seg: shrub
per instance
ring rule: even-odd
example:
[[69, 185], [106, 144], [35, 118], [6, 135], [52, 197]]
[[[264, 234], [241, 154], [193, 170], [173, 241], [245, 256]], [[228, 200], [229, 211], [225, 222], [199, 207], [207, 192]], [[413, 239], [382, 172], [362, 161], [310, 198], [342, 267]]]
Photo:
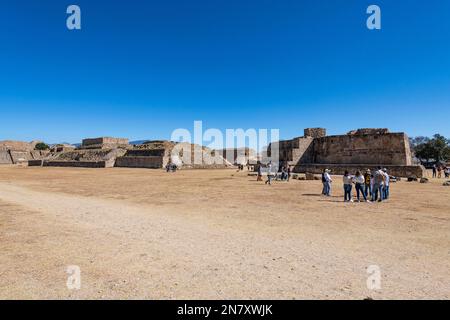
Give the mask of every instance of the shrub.
[[50, 147], [46, 144], [41, 142], [41, 143], [36, 144], [35, 149], [36, 150], [48, 150]]

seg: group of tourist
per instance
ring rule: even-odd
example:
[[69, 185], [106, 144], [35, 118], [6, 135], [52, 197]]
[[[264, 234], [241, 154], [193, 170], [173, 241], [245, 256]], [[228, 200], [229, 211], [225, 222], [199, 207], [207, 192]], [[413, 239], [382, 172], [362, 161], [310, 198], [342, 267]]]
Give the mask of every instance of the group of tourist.
[[[273, 177], [275, 180], [288, 181], [290, 180], [291, 173], [291, 169], [289, 166], [285, 167], [282, 167], [280, 172], [281, 173], [277, 174], [276, 173], [272, 174], [272, 163], [270, 162], [266, 165], [267, 171], [267, 179], [265, 182], [265, 184], [271, 185]], [[263, 181], [262, 176], [262, 165], [259, 165], [257, 169], [257, 181]]]
[[[359, 202], [363, 201], [368, 202], [373, 202], [377, 201], [380, 202], [389, 199], [389, 193], [390, 177], [386, 168], [377, 167], [379, 168], [374, 173], [368, 168], [364, 174], [360, 171], [356, 171], [355, 175], [350, 175], [349, 171], [345, 171], [343, 178], [344, 196], [344, 202], [354, 202], [353, 198], [353, 186], [355, 186], [356, 196], [356, 201]], [[326, 196], [331, 196], [332, 179], [330, 175], [330, 170], [325, 169], [322, 175], [322, 181], [323, 185], [322, 194]]]
[[283, 167], [281, 168], [281, 172], [279, 176], [277, 174], [276, 178], [278, 181], [278, 177], [281, 181], [289, 181], [290, 179], [291, 174], [291, 170], [289, 166], [287, 167]]
[[[353, 176], [346, 170], [343, 177], [344, 197], [344, 202], [354, 202], [353, 187], [354, 187], [357, 202], [365, 201], [366, 202], [381, 202], [390, 198], [390, 177], [386, 168], [377, 167], [379, 168], [373, 172], [368, 168], [364, 173], [358, 170]], [[264, 184], [271, 185], [273, 179], [284, 181], [289, 181], [291, 173], [290, 167], [282, 167], [280, 175], [276, 174], [272, 174], [272, 163], [270, 162], [265, 166], [267, 169], [267, 179]], [[322, 174], [322, 183], [323, 185], [322, 194], [326, 196], [331, 196], [332, 186], [333, 180], [330, 174], [332, 172], [328, 169], [325, 169]], [[262, 174], [263, 165], [259, 165], [257, 168], [257, 181], [263, 181]]]
[[176, 172], [178, 168], [176, 164], [172, 163], [168, 163], [165, 168], [167, 173], [172, 172]]
[[445, 165], [438, 165], [434, 164], [432, 170], [433, 174], [432, 175], [433, 178], [442, 178], [442, 173], [444, 173], [446, 179], [450, 177], [450, 168]]

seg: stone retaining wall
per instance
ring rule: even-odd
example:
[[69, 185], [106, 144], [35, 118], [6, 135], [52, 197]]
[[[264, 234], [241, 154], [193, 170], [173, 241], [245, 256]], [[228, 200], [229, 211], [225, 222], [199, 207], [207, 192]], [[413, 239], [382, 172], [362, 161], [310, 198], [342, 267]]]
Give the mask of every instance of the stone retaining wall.
[[123, 157], [118, 157], [115, 162], [115, 167], [141, 168], [159, 169], [165, 167], [164, 161], [164, 157], [158, 156], [127, 156]]
[[32, 167], [37, 166], [43, 166], [43, 162], [45, 161], [42, 160], [29, 160], [28, 162], [28, 166]]
[[44, 167], [72, 167], [91, 168], [106, 168], [106, 161], [52, 161], [46, 160], [42, 163]]
[[24, 151], [9, 151], [13, 162], [15, 164], [25, 162], [29, 160], [32, 160], [32, 156], [30, 152]]
[[315, 139], [312, 151], [313, 156], [312, 163], [325, 164], [331, 163], [346, 164], [379, 164], [402, 165], [411, 165], [411, 155], [408, 137], [403, 133], [387, 133], [385, 134], [370, 134], [348, 135], [329, 136]]
[[162, 157], [167, 155], [170, 153], [165, 149], [133, 149], [131, 150], [127, 150], [126, 154], [124, 155], [127, 157]]
[[10, 154], [9, 151], [5, 150], [0, 150], [0, 164], [13, 164], [13, 162]]
[[124, 147], [124, 148], [129, 147], [129, 143], [128, 139], [124, 138], [123, 138], [101, 137], [99, 138], [90, 138], [82, 140], [82, 144], [80, 148], [83, 149], [111, 149], [115, 148]]

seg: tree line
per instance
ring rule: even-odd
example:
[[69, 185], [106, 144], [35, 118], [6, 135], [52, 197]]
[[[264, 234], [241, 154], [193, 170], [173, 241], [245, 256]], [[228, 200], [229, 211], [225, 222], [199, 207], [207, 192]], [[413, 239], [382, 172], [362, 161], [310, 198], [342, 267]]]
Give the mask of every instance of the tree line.
[[421, 136], [410, 138], [410, 142], [411, 148], [416, 158], [422, 161], [430, 162], [432, 160], [439, 162], [446, 162], [450, 160], [450, 140], [443, 136], [439, 134], [435, 134], [432, 138], [428, 137]]

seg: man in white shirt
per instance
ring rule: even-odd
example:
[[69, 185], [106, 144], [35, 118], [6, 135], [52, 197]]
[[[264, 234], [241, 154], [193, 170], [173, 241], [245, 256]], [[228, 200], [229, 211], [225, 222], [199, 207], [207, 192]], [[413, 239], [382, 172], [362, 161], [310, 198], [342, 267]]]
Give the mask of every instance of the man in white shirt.
[[383, 189], [385, 178], [384, 172], [383, 171], [381, 167], [378, 167], [378, 170], [375, 172], [374, 177], [373, 194], [372, 201], [376, 201], [380, 202], [383, 201]]
[[332, 179], [329, 173], [330, 173], [330, 170], [328, 169], [326, 169], [324, 174], [325, 182], [325, 195], [327, 196], [331, 196], [331, 187]]
[[388, 173], [386, 168], [384, 168], [383, 171], [383, 173], [385, 177], [383, 191], [383, 197], [386, 201], [389, 197], [389, 189], [390, 177]]
[[357, 197], [357, 201], [360, 202], [361, 200], [360, 195], [361, 193], [363, 197], [365, 202], [367, 202], [367, 199], [364, 188], [365, 184], [365, 179], [364, 175], [361, 174], [361, 171], [357, 171], [355, 176], [354, 179], [355, 186]]

